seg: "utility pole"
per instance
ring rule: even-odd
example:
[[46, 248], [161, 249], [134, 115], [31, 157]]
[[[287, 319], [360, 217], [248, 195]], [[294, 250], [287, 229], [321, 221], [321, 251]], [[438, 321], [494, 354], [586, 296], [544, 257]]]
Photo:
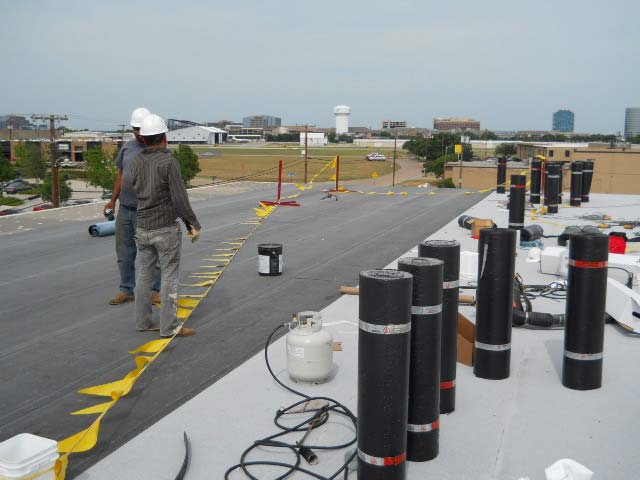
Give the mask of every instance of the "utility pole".
[[11, 164], [13, 160], [12, 139], [12, 132], [13, 128], [12, 117], [10, 117], [7, 127], [9, 132], [9, 160], [10, 164]]
[[60, 192], [59, 165], [56, 157], [57, 155], [57, 151], [55, 141], [55, 121], [64, 121], [68, 120], [67, 115], [61, 115], [51, 114], [52, 115], [43, 114], [31, 115], [31, 120], [36, 120], [49, 121], [50, 133], [50, 146], [49, 150], [51, 162], [52, 178], [52, 203], [54, 208], [60, 207]]
[[398, 134], [397, 128], [396, 126], [395, 131], [394, 149], [393, 158], [393, 167], [392, 182], [392, 186], [395, 186], [395, 182], [396, 162], [397, 140]]
[[308, 126], [309, 125], [305, 124], [305, 164], [304, 183], [306, 184], [308, 180]]

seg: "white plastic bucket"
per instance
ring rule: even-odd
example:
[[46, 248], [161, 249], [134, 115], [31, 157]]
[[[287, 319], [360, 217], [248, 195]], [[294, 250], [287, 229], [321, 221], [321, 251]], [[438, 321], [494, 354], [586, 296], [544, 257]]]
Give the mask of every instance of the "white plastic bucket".
[[5, 441], [0, 444], [0, 480], [12, 480], [29, 478], [43, 472], [47, 472], [37, 476], [37, 480], [55, 480], [54, 465], [59, 456], [56, 441], [30, 434], [24, 433], [15, 436]]

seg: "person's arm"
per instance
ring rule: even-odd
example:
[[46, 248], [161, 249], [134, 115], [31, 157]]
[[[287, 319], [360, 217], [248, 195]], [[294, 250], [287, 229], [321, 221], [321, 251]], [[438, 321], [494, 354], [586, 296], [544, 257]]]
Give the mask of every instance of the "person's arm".
[[118, 171], [114, 186], [111, 200], [104, 206], [103, 212], [109, 209], [115, 209], [115, 204], [119, 196], [121, 189], [122, 178], [123, 170], [123, 160], [124, 146], [123, 146], [117, 156], [115, 161]]
[[123, 170], [119, 169], [114, 185], [112, 197], [110, 201], [105, 205], [103, 210], [105, 211], [108, 209], [115, 209], [115, 203], [119, 196], [121, 188], [122, 176], [122, 171]]
[[168, 180], [172, 204], [178, 215], [183, 221], [189, 230], [194, 229], [198, 231], [202, 228], [192, 209], [189, 200], [181, 175], [180, 169], [178, 165], [178, 161], [173, 157], [169, 163], [168, 174]]

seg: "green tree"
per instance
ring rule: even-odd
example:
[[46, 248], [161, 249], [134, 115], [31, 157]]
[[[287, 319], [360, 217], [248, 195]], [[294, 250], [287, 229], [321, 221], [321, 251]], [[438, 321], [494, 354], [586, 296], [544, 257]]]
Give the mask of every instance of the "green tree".
[[444, 175], [444, 167], [445, 163], [452, 162], [457, 162], [458, 158], [456, 154], [447, 154], [449, 155], [438, 157], [437, 159], [433, 160], [427, 162], [425, 170], [425, 173], [431, 173], [438, 178], [442, 178]]
[[[50, 172], [47, 172], [45, 176], [43, 184], [40, 187], [40, 193], [44, 201], [52, 201], [52, 176]], [[70, 186], [67, 181], [60, 181], [60, 199], [61, 203], [66, 201], [70, 199], [72, 195], [72, 191]]]
[[502, 156], [509, 157], [514, 155], [517, 153], [517, 149], [515, 144], [509, 143], [502, 143], [495, 148], [495, 154], [498, 156]]
[[481, 140], [497, 140], [497, 135], [493, 132], [489, 130], [483, 130], [480, 134], [478, 138]]
[[[0, 152], [0, 182], [8, 181], [14, 178], [14, 172], [13, 168], [10, 163], [9, 159], [8, 159]], [[4, 188], [0, 187], [0, 199], [3, 195], [3, 189]]]
[[95, 187], [101, 188], [105, 191], [111, 191], [115, 183], [118, 171], [115, 161], [118, 152], [114, 150], [112, 154], [109, 154], [100, 147], [96, 147], [88, 150], [86, 154], [87, 170], [87, 183]]
[[14, 153], [16, 160], [16, 165], [21, 168], [24, 176], [35, 178], [37, 186], [45, 176], [47, 169], [47, 164], [48, 156], [43, 153], [40, 145], [33, 142], [19, 142], [14, 149]]
[[190, 186], [190, 182], [200, 171], [198, 156], [189, 145], [180, 144], [174, 154], [174, 155], [178, 160], [180, 165], [182, 177], [186, 186]]

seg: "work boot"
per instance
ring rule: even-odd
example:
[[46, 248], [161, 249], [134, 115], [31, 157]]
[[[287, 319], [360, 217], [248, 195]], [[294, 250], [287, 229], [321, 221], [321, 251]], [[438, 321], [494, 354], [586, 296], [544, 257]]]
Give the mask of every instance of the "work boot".
[[118, 305], [131, 301], [133, 301], [135, 298], [133, 293], [124, 292], [120, 291], [115, 297], [111, 299], [109, 303], [112, 305]]
[[161, 297], [159, 292], [153, 291], [152, 294], [151, 298], [152, 302], [152, 305], [159, 306], [161, 306]]
[[175, 331], [171, 334], [169, 335], [161, 335], [162, 338], [170, 338], [174, 336], [179, 337], [183, 337], [192, 336], [196, 334], [196, 329], [180, 326], [175, 329], [179, 331], [176, 334]]

